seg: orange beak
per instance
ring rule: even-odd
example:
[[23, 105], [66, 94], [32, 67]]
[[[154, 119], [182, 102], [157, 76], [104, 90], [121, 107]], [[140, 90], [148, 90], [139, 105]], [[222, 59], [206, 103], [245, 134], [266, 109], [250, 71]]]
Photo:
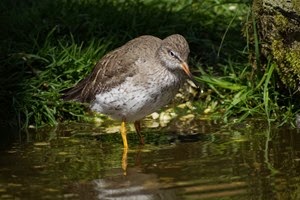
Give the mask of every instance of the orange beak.
[[189, 69], [189, 67], [187, 63], [186, 62], [182, 62], [181, 65], [181, 66], [184, 71], [189, 77], [191, 79], [193, 79], [193, 77]]

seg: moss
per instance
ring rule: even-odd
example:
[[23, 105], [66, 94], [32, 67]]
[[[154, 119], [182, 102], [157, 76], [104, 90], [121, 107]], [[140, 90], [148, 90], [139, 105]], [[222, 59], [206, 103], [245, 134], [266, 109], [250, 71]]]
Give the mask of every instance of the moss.
[[283, 83], [292, 88], [297, 88], [300, 78], [300, 50], [299, 45], [294, 45], [293, 48], [288, 48], [290, 47], [285, 46], [282, 40], [274, 40], [272, 43], [271, 47], [272, 49], [272, 53], [274, 58], [278, 64], [279, 69], [277, 70], [280, 76]]
[[255, 13], [259, 13], [261, 8], [262, 8], [263, 3], [262, 0], [254, 0], [252, 4], [252, 11]]
[[275, 40], [272, 42], [271, 49], [272, 47], [272, 52], [274, 57], [277, 61], [282, 62], [284, 59], [286, 52], [285, 54], [284, 47], [282, 41], [283, 40]]
[[286, 57], [287, 61], [291, 66], [291, 67], [296, 75], [297, 75], [299, 79], [300, 77], [300, 50], [291, 50], [291, 51], [287, 53]]
[[300, 14], [300, 1], [298, 0], [293, 0], [292, 2], [294, 10], [296, 11], [299, 16]]
[[286, 31], [287, 28], [290, 27], [290, 23], [289, 23], [288, 19], [286, 19], [283, 15], [279, 14], [276, 14], [274, 17], [274, 19], [275, 25], [278, 31]]

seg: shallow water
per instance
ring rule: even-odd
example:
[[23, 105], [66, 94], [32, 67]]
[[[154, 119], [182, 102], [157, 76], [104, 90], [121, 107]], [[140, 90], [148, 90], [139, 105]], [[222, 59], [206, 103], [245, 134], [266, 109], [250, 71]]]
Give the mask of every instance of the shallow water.
[[79, 124], [35, 131], [30, 131], [7, 149], [0, 152], [0, 199], [300, 199], [300, 133], [295, 129], [269, 129], [256, 126], [243, 126], [231, 128], [222, 128], [215, 125], [201, 123], [196, 131], [184, 132], [170, 128], [144, 130], [146, 146], [138, 146], [138, 140], [134, 133], [129, 133], [129, 151], [123, 151], [120, 133], [102, 134], [103, 130], [89, 125]]

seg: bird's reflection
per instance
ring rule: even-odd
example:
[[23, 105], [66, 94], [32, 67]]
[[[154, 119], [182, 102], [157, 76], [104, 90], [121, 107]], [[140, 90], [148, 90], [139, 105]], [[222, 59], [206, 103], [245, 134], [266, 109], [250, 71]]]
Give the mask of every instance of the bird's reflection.
[[[130, 150], [130, 155], [133, 151], [135, 159], [134, 158], [134, 163], [129, 163], [128, 167], [128, 149], [124, 149], [121, 161], [121, 168], [113, 168], [105, 173], [111, 175], [100, 179], [96, 179], [88, 183], [77, 183], [71, 187], [72, 193], [78, 194], [79, 199], [100, 199], [113, 199], [117, 200], [136, 199], [177, 199], [174, 190], [170, 189], [163, 189], [156, 174], [147, 174], [143, 172], [141, 165], [141, 161], [142, 147], [135, 150]], [[133, 167], [130, 166], [133, 164]]]
[[128, 159], [128, 148], [124, 148], [123, 151], [122, 157], [122, 161], [121, 165], [123, 170], [123, 174], [126, 175], [127, 175], [127, 171]]

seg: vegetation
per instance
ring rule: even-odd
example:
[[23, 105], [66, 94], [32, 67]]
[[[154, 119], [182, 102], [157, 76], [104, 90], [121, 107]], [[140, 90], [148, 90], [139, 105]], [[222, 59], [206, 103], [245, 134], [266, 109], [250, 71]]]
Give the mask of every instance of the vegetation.
[[[172, 1], [149, 0], [145, 1], [91, 0], [49, 0], [39, 1], [35, 0], [19, 1], [4, 0], [0, 2], [2, 16], [0, 49], [1, 53], [0, 83], [1, 87], [1, 117], [5, 123], [18, 124], [24, 127], [31, 125], [38, 127], [46, 124], [54, 125], [63, 120], [87, 120], [85, 106], [76, 103], [64, 102], [60, 99], [60, 92], [65, 89], [74, 85], [89, 73], [99, 58], [109, 51], [140, 35], [148, 34], [155, 35], [162, 38], [173, 33], [179, 33], [185, 36], [190, 43], [191, 51], [190, 65], [198, 81], [203, 82], [203, 91], [212, 90], [208, 95], [199, 95], [194, 104], [201, 109], [197, 109], [199, 115], [203, 114], [203, 108], [211, 107], [210, 117], [224, 118], [226, 122], [244, 119], [248, 117], [257, 117], [277, 122], [281, 125], [293, 123], [295, 114], [299, 112], [299, 106], [293, 100], [293, 95], [288, 93], [279, 93], [276, 89], [276, 75], [274, 70], [275, 66], [270, 58], [266, 72], [262, 74], [258, 71], [254, 71], [248, 58], [251, 52], [258, 57], [259, 42], [257, 38], [253, 47], [249, 43], [250, 38], [255, 38], [256, 31], [245, 30], [246, 38], [242, 34], [242, 30], [250, 15], [250, 2], [241, 0], [232, 1], [222, 0], [190, 1], [192, 0]], [[259, 58], [255, 63], [259, 67]]]

